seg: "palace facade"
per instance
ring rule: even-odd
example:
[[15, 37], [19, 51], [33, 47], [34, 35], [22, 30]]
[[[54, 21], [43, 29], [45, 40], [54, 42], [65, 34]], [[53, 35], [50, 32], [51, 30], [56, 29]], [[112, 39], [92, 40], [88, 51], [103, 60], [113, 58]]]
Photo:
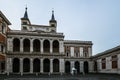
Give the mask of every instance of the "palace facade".
[[92, 45], [93, 45], [92, 41], [88, 41], [68, 40], [64, 40], [64, 34], [62, 33], [57, 32], [57, 22], [55, 19], [54, 15], [54, 11], [52, 11], [52, 15], [48, 25], [35, 25], [30, 22], [27, 11], [27, 7], [23, 17], [22, 19], [21, 17], [21, 30], [9, 30], [11, 29], [7, 26], [11, 24], [7, 18], [0, 11], [0, 52], [1, 50], [0, 57], [0, 73], [7, 73], [8, 75], [13, 73], [22, 75], [25, 74], [35, 74], [33, 73], [42, 74], [62, 74], [71, 73], [74, 71], [77, 73], [120, 73], [120, 47], [116, 47], [115, 49], [111, 49], [107, 51], [101, 53], [94, 56], [92, 54]]

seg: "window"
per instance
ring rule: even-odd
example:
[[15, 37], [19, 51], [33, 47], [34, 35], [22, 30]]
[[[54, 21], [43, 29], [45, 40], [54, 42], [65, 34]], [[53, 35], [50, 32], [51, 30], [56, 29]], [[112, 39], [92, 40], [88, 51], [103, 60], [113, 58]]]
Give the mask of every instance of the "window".
[[1, 29], [2, 33], [5, 33], [5, 30], [6, 26], [3, 22], [2, 27], [2, 31]]
[[102, 60], [102, 69], [106, 69], [106, 59], [104, 57]]
[[68, 51], [66, 54], [67, 58], [69, 55]]
[[113, 55], [115, 56], [112, 56], [112, 69], [118, 68], [118, 67], [117, 64], [118, 66], [117, 61], [117, 55]]
[[4, 50], [4, 48], [2, 44], [1, 46], [1, 52], [5, 51]]

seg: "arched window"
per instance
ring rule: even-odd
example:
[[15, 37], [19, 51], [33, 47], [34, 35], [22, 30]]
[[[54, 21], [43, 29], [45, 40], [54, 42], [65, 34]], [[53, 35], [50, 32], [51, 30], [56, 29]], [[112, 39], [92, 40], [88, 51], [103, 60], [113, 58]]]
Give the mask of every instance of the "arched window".
[[25, 52], [30, 52], [30, 40], [28, 39], [24, 39], [23, 44], [24, 53]]
[[80, 64], [77, 60], [75, 63], [75, 68], [77, 71], [77, 73], [80, 73]]
[[17, 52], [20, 51], [20, 40], [16, 38], [13, 40], [13, 52]]
[[50, 52], [50, 42], [48, 40], [44, 40], [43, 46], [44, 52]]
[[59, 43], [56, 39], [54, 42], [53, 40], [53, 52], [59, 52]]
[[33, 41], [33, 51], [36, 52], [40, 52], [40, 41], [36, 39]]

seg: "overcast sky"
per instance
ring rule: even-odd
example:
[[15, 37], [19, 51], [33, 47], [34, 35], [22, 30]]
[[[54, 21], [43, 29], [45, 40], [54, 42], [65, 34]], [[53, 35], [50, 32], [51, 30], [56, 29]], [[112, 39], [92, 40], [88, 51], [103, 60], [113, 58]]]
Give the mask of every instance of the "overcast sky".
[[65, 36], [65, 40], [79, 40], [92, 41], [93, 43], [93, 54], [96, 54], [102, 52], [106, 50], [114, 47], [120, 45], [120, 0], [0, 0], [0, 9], [9, 20], [12, 24], [10, 27], [12, 29], [21, 29], [21, 25], [20, 18], [23, 17], [25, 10], [26, 4], [28, 8], [28, 15], [30, 20], [32, 24], [43, 25], [48, 25], [51, 17], [52, 9], [54, 9], [55, 13], [55, 19], [56, 19], [58, 24], [57, 29], [58, 32], [63, 32]]

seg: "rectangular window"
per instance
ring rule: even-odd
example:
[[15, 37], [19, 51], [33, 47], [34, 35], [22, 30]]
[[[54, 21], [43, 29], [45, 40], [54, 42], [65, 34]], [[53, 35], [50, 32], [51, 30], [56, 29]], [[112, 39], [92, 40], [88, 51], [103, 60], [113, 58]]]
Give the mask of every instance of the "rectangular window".
[[106, 59], [104, 57], [102, 60], [102, 69], [106, 69]]
[[118, 68], [118, 67], [117, 64], [118, 66], [117, 61], [117, 55], [113, 55], [115, 56], [112, 56], [112, 69]]

